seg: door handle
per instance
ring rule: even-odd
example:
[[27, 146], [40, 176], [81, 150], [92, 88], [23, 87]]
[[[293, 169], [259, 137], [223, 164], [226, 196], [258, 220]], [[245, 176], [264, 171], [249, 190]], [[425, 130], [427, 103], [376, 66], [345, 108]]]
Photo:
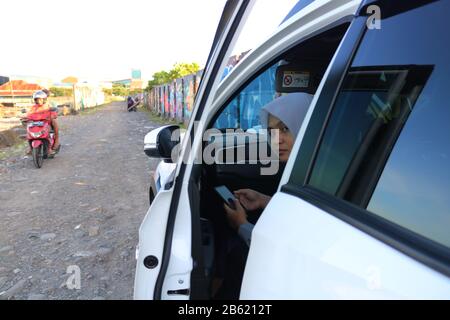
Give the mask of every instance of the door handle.
[[179, 289], [177, 290], [168, 290], [167, 293], [169, 295], [184, 295], [189, 296], [190, 292], [190, 290], [188, 289]]

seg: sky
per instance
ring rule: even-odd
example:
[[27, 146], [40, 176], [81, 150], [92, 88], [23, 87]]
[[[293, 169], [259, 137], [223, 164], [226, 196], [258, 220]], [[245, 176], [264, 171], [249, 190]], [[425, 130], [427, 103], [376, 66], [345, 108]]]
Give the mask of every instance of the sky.
[[[2, 15], [2, 50], [0, 58], [0, 76], [21, 75], [48, 77], [59, 79], [70, 76], [91, 80], [114, 80], [130, 78], [132, 69], [141, 69], [143, 79], [151, 79], [153, 73], [163, 70], [170, 70], [175, 63], [180, 62], [205, 64], [224, 5], [226, 0], [50, 0], [4, 0], [1, 5]], [[257, 0], [254, 13], [259, 12], [256, 21], [261, 26], [255, 29], [256, 22], [249, 30], [247, 43], [258, 41], [264, 35], [272, 32], [296, 1], [292, 0]], [[268, 6], [272, 6], [277, 2], [276, 15], [272, 7], [270, 16]]]

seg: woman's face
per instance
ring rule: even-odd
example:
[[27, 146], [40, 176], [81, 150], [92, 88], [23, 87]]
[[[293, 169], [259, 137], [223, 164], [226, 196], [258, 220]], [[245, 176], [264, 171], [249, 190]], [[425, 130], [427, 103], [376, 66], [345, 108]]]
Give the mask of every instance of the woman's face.
[[36, 102], [38, 105], [43, 105], [44, 103], [44, 99], [42, 98], [38, 98], [37, 97]]
[[288, 159], [294, 144], [294, 138], [292, 134], [283, 122], [279, 119], [273, 115], [269, 115], [268, 128], [270, 130], [274, 130], [271, 136], [271, 140], [272, 146], [276, 147], [278, 144], [279, 156], [279, 160], [286, 163]]

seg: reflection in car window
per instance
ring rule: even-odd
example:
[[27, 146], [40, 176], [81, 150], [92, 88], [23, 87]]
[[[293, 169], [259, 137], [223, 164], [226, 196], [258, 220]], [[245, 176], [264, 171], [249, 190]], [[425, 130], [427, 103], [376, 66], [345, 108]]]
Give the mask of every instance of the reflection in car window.
[[432, 70], [431, 66], [416, 66], [409, 68], [404, 68], [397, 66], [381, 66], [381, 67], [362, 69], [363, 68], [352, 69], [348, 74], [336, 104], [335, 111], [328, 127], [310, 180], [310, 184], [325, 191], [356, 201], [354, 197], [364, 203], [364, 195], [357, 194], [360, 190], [357, 181], [361, 181], [361, 187], [367, 186], [368, 180], [362, 178], [363, 171], [367, 171], [369, 177], [373, 170], [383, 165], [395, 141], [395, 137], [401, 130], [404, 123], [415, 104], [418, 95], [426, 82]]
[[233, 128], [237, 129], [238, 128], [246, 130], [260, 125], [260, 121], [259, 116], [261, 108], [271, 101], [275, 98], [275, 75], [278, 64], [275, 64], [257, 77], [228, 104], [219, 116], [215, 123], [214, 127], [220, 129]]
[[[228, 58], [224, 69], [222, 72], [222, 81], [230, 72], [247, 54], [251, 50], [257, 47], [278, 29], [281, 22], [286, 19], [283, 19], [290, 10], [299, 0], [278, 0], [275, 2], [272, 0], [257, 0], [253, 5], [251, 10], [250, 10], [247, 18], [241, 27], [241, 30], [235, 44], [232, 48], [231, 54]], [[297, 12], [300, 8], [296, 8]]]
[[[310, 176], [309, 185], [348, 201], [443, 245], [450, 247], [450, 142], [450, 114], [449, 101], [450, 65], [448, 55], [450, 48], [447, 34], [442, 30], [447, 30], [447, 13], [450, 9], [450, 2], [441, 1], [383, 20], [382, 29], [367, 31], [345, 80], [335, 105]], [[433, 25], [426, 21], [429, 16], [433, 16]]]

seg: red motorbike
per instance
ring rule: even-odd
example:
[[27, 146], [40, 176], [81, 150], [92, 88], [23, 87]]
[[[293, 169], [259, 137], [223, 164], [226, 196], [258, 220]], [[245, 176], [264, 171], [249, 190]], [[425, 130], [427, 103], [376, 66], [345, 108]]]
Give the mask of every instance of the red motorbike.
[[54, 137], [54, 133], [52, 129], [50, 120], [46, 118], [39, 114], [31, 114], [26, 118], [22, 120], [26, 124], [27, 128], [27, 139], [30, 145], [32, 152], [32, 157], [36, 168], [42, 168], [43, 160], [49, 158], [53, 158], [54, 156], [49, 154], [50, 150], [53, 146], [55, 141]]

